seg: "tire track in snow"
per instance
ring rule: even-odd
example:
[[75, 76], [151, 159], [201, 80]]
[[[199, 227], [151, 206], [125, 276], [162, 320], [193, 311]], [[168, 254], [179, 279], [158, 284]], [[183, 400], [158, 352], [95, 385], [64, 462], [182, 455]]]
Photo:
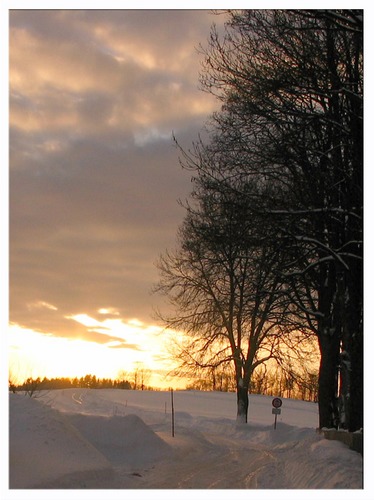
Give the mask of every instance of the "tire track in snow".
[[[142, 472], [142, 477], [137, 478], [136, 483], [132, 477], [132, 488], [179, 489], [239, 489], [256, 488], [256, 474], [262, 472], [262, 469], [267, 469], [279, 479], [278, 475], [282, 474], [278, 461], [273, 454], [259, 447], [254, 447], [249, 443], [242, 443], [238, 445], [237, 441], [222, 437], [214, 436], [214, 445], [208, 441], [197, 443], [193, 450], [183, 444], [176, 449], [173, 459], [160, 462], [150, 470]], [[209, 439], [209, 435], [205, 435], [205, 439]]]
[[83, 404], [83, 396], [81, 392], [78, 397], [77, 399], [76, 397], [76, 393], [73, 393], [72, 395], [72, 399], [78, 404]]
[[195, 480], [200, 484], [202, 480], [202, 486], [196, 486], [211, 489], [225, 489], [229, 488], [236, 489], [241, 489], [254, 488], [248, 480], [248, 475], [256, 478], [260, 468], [278, 465], [278, 461], [273, 454], [259, 447], [254, 447], [253, 444], [240, 444], [236, 441], [231, 439], [214, 436], [214, 443], [221, 443], [219, 452], [207, 466], [207, 474], [205, 478], [201, 476], [204, 470], [205, 461], [199, 466], [195, 473]]

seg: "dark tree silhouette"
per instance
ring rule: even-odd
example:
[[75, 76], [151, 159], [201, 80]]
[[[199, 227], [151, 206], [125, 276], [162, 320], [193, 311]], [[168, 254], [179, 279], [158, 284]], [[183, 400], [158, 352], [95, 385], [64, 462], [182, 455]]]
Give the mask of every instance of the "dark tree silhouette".
[[[273, 186], [271, 202], [256, 200], [258, 217], [266, 218], [275, 235], [283, 241], [285, 251], [290, 259], [283, 272], [288, 295], [317, 333], [320, 349], [319, 394], [320, 427], [345, 426], [351, 430], [360, 429], [363, 423], [363, 267], [362, 254], [363, 222], [363, 60], [362, 10], [315, 11], [275, 10], [230, 11], [225, 35], [221, 38], [213, 27], [205, 55], [205, 64], [201, 80], [204, 89], [216, 95], [223, 103], [222, 110], [213, 116], [214, 148], [226, 153], [227, 161], [217, 167], [214, 177], [217, 182], [235, 183], [234, 189], [243, 192], [239, 180], [245, 187], [248, 177], [252, 176]], [[337, 397], [339, 369], [344, 379], [340, 396], [343, 408], [339, 421]]]

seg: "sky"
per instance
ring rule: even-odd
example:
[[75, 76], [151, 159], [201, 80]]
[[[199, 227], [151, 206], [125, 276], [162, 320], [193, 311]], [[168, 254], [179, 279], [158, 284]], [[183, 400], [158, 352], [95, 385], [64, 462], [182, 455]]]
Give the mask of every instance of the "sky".
[[[178, 383], [164, 376], [172, 368], [168, 359], [169, 337], [154, 317], [154, 309], [168, 307], [161, 297], [150, 293], [159, 276], [155, 264], [160, 254], [175, 245], [177, 229], [185, 214], [178, 201], [187, 197], [191, 189], [190, 174], [181, 169], [172, 139], [173, 132], [184, 148], [189, 147], [219, 103], [199, 88], [198, 76], [203, 58], [197, 51], [199, 44], [206, 45], [212, 23], [223, 24], [224, 16], [214, 16], [209, 8], [230, 7], [216, 2], [200, 11], [200, 3], [187, 10], [171, 10], [168, 6], [153, 10], [139, 2], [139, 10], [133, 9], [111, 10], [119, 2], [57, 2], [54, 10], [48, 10], [42, 1], [7, 0], [1, 4], [1, 33], [9, 34], [9, 47], [3, 43], [2, 74], [9, 74], [9, 83], [2, 92], [1, 108], [5, 141], [5, 180], [1, 182], [2, 226], [8, 245], [2, 245], [2, 291], [6, 336], [2, 336], [2, 353], [8, 353], [13, 377], [60, 376], [82, 376], [88, 373], [115, 378], [120, 370], [132, 371], [138, 367], [152, 368], [154, 385], [165, 387]], [[372, 210], [369, 189], [372, 174], [365, 169], [366, 210]], [[366, 231], [366, 248], [371, 249], [371, 232], [369, 227]], [[372, 276], [371, 261], [366, 259], [366, 275]], [[365, 78], [368, 83], [372, 74], [367, 60]], [[365, 20], [371, 15], [370, 5], [365, 2]], [[344, 0], [335, 7], [351, 8]], [[279, 7], [269, 2], [261, 7]], [[369, 95], [365, 107], [370, 110]]]
[[153, 315], [156, 307], [168, 307], [162, 298], [151, 293], [159, 273], [155, 264], [161, 253], [175, 245], [177, 229], [185, 214], [178, 201], [187, 197], [191, 189], [190, 173], [181, 170], [171, 134], [187, 149], [197, 137], [209, 116], [220, 105], [214, 98], [200, 89], [198, 78], [203, 58], [197, 49], [200, 43], [206, 45], [212, 23], [222, 25], [224, 18], [206, 10], [82, 10], [14, 10], [9, 13], [9, 340], [10, 366], [13, 376], [81, 376], [88, 373], [115, 378], [119, 370], [131, 371], [140, 366], [154, 371], [153, 384], [160, 386], [171, 385], [164, 377], [171, 367], [166, 357], [169, 338]]

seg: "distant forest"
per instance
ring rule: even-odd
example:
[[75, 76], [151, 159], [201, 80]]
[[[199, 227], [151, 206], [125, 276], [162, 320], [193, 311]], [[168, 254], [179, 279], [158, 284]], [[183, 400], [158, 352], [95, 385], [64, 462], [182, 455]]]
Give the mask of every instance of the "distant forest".
[[[74, 388], [138, 390], [161, 390], [145, 384], [145, 380], [133, 373], [128, 376], [130, 380], [123, 378], [112, 379], [108, 378], [98, 378], [94, 375], [88, 374], [83, 377], [77, 377], [35, 378], [29, 377], [20, 385], [9, 380], [9, 392], [23, 392], [31, 397], [36, 397], [42, 391]], [[318, 386], [318, 373], [308, 373], [307, 377], [296, 377], [292, 374], [284, 372], [280, 374], [272, 370], [268, 371], [264, 369], [257, 372], [252, 381], [251, 394], [270, 395], [317, 402]], [[217, 373], [209, 378], [196, 379], [187, 384], [185, 390], [235, 392], [235, 386], [231, 383], [232, 379], [222, 373]]]
[[132, 384], [127, 380], [121, 380], [117, 379], [115, 380], [108, 378], [98, 378], [94, 375], [89, 374], [80, 378], [76, 377], [74, 378], [62, 377], [50, 378], [44, 377], [42, 380], [40, 377], [34, 378], [29, 377], [21, 384], [16, 384], [9, 381], [9, 390], [13, 392], [22, 391], [27, 392], [31, 397], [36, 391], [45, 390], [77, 388], [87, 388], [106, 389], [110, 388], [123, 389], [133, 389]]

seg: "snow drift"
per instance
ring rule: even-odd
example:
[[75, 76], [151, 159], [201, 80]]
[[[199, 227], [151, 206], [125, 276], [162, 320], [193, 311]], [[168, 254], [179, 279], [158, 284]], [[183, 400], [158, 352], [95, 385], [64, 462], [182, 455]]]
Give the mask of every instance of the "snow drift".
[[85, 440], [77, 430], [62, 414], [43, 405], [38, 400], [12, 395], [10, 403], [10, 425], [9, 429], [10, 445], [9, 461], [10, 483], [10, 488], [25, 488], [36, 487], [41, 483], [51, 481], [61, 476], [76, 472], [110, 469], [111, 464], [89, 441]]
[[170, 447], [147, 426], [137, 415], [132, 414], [126, 416], [100, 417], [81, 415], [74, 415], [69, 419], [73, 424], [89, 442], [93, 444], [112, 464], [117, 465], [126, 464], [134, 466], [142, 466], [160, 459], [170, 453]]

